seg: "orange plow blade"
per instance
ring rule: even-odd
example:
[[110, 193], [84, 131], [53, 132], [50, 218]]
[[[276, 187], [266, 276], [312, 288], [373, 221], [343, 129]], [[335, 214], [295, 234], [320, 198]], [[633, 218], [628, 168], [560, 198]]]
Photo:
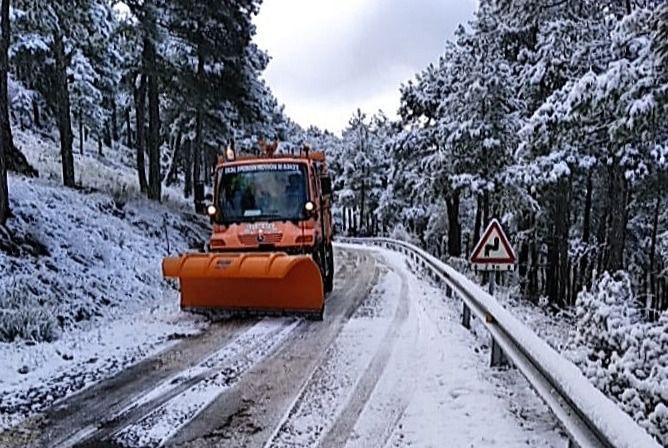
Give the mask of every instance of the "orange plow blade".
[[188, 254], [176, 257], [168, 257], [163, 260], [163, 276], [171, 278], [179, 278], [181, 287], [181, 308], [188, 309], [293, 313], [319, 313], [323, 310], [324, 302], [323, 283], [319, 268], [309, 255], [288, 255], [284, 253], [219, 253], [217, 254]]

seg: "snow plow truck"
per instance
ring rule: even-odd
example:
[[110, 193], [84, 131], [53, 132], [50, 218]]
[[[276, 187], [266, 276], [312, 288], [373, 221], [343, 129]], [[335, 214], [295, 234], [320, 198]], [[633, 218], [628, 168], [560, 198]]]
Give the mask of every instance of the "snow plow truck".
[[210, 215], [213, 230], [206, 251], [165, 258], [162, 265], [164, 277], [180, 279], [181, 309], [198, 312], [221, 312], [225, 314], [300, 315], [317, 320], [323, 320], [326, 293], [333, 289], [334, 263], [332, 240], [332, 218], [331, 214], [332, 186], [323, 152], [312, 152], [307, 146], [296, 155], [275, 154], [278, 144], [260, 144], [262, 153], [258, 156], [238, 158], [231, 146], [218, 161], [213, 178], [213, 194], [205, 196], [203, 185], [195, 190], [195, 202], [197, 211]]

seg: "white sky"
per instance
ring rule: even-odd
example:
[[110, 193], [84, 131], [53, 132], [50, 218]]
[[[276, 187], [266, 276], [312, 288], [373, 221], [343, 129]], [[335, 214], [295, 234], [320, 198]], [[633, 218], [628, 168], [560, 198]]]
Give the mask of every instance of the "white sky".
[[258, 45], [269, 53], [272, 60], [265, 74], [265, 78], [280, 102], [286, 105], [287, 114], [305, 128], [312, 124], [338, 133], [345, 126], [357, 107], [370, 115], [381, 108], [391, 117], [395, 116], [399, 103], [399, 86], [440, 56], [445, 40], [451, 37], [458, 24], [471, 20], [477, 0], [264, 0], [259, 15], [256, 19]]

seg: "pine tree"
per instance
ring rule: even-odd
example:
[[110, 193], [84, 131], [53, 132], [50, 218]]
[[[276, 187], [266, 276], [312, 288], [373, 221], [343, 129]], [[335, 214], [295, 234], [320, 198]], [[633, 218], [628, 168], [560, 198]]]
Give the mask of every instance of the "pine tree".
[[[66, 2], [51, 2], [44, 0], [16, 0], [17, 34], [12, 53], [17, 64], [26, 63], [26, 68], [20, 71], [28, 82], [39, 90], [55, 116], [60, 137], [63, 178], [63, 182], [66, 186], [75, 187], [74, 159], [73, 154], [72, 104], [70, 75], [72, 68], [72, 61], [76, 60], [83, 71], [91, 71], [82, 67], [96, 67], [91, 61], [91, 49], [96, 47], [90, 43], [99, 35], [99, 31], [109, 27], [104, 22], [112, 19], [108, 2], [101, 0], [77, 0]], [[85, 84], [93, 79], [84, 77], [78, 80]]]
[[255, 122], [265, 118], [256, 100], [266, 96], [266, 90], [258, 78], [258, 74], [266, 65], [268, 58], [250, 41], [255, 31], [251, 18], [259, 11], [259, 0], [237, 0], [223, 3], [212, 1], [192, 2], [180, 0], [171, 3], [168, 14], [170, 33], [182, 40], [177, 49], [178, 59], [173, 67], [176, 73], [176, 81], [186, 106], [185, 113], [194, 116], [194, 139], [191, 149], [193, 177], [195, 181], [203, 180], [202, 171], [212, 167], [216, 159], [216, 146], [222, 147], [236, 137], [234, 129], [242, 128], [245, 123]]
[[[160, 150], [162, 144], [160, 114], [160, 74], [164, 66], [159, 56], [159, 47], [164, 39], [164, 31], [161, 27], [158, 18], [166, 12], [166, 4], [161, 0], [133, 0], [125, 2], [137, 21], [137, 31], [140, 36], [141, 58], [140, 64], [141, 68], [137, 83], [137, 89], [135, 95], [137, 118], [137, 166], [141, 190], [146, 189], [148, 198], [160, 202], [162, 193], [161, 159]], [[143, 185], [145, 181], [144, 152], [144, 143], [149, 157], [149, 172], [146, 186]], [[145, 105], [148, 110], [148, 128], [146, 132], [144, 125], [146, 117]]]

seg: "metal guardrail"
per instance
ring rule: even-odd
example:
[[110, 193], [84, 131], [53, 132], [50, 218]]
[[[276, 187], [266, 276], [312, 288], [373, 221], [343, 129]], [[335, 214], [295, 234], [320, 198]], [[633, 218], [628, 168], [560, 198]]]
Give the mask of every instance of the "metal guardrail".
[[336, 242], [360, 245], [381, 246], [404, 254], [429, 271], [444, 283], [447, 297], [455, 295], [463, 301], [462, 324], [468, 328], [471, 312], [486, 327], [492, 338], [492, 366], [502, 363], [507, 359], [522, 373], [539, 396], [549, 407], [569, 436], [569, 446], [619, 448], [660, 448], [660, 445], [615, 404], [589, 382], [578, 368], [558, 353], [516, 318], [483, 289], [443, 262], [412, 244], [387, 238], [338, 238]]

